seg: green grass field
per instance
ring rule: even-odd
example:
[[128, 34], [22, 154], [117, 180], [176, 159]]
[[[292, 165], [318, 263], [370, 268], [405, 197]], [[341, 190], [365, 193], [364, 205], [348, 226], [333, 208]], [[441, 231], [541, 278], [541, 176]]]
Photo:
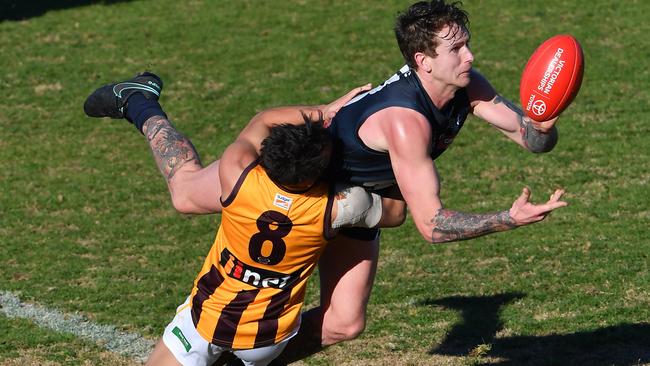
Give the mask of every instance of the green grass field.
[[[36, 2], [25, 20], [11, 20], [9, 7], [2, 5], [0, 28], [0, 290], [18, 295], [22, 301], [73, 314], [156, 340], [187, 293], [211, 244], [219, 221], [218, 216], [186, 217], [176, 213], [142, 136], [124, 122], [86, 118], [81, 108], [85, 97], [98, 86], [150, 68], [166, 80], [161, 102], [177, 127], [192, 139], [204, 162], [212, 162], [257, 111], [276, 105], [324, 103], [365, 82], [380, 83], [403, 64], [392, 33], [393, 17], [411, 1], [261, 1], [115, 1], [79, 6], [65, 5], [65, 1]], [[650, 365], [650, 273], [648, 269], [650, 205], [649, 91], [650, 3], [645, 1], [570, 1], [466, 0], [465, 7], [470, 13], [475, 65], [502, 94], [518, 102], [519, 76], [529, 55], [542, 40], [559, 33], [572, 33], [583, 43], [586, 65], [582, 91], [559, 122], [560, 142], [552, 154], [529, 155], [482, 122], [471, 118], [452, 147], [437, 162], [442, 179], [442, 197], [447, 207], [463, 211], [485, 212], [508, 209], [524, 185], [531, 186], [534, 201], [543, 201], [557, 187], [565, 187], [570, 205], [540, 224], [464, 242], [432, 246], [421, 239], [412, 223], [383, 232], [380, 266], [368, 311], [367, 329], [359, 339], [333, 347], [303, 362], [313, 365]], [[69, 334], [38, 327], [31, 321], [0, 316], [0, 364], [9, 365], [128, 365], [136, 362]], [[317, 304], [317, 281], [312, 281], [306, 307]]]

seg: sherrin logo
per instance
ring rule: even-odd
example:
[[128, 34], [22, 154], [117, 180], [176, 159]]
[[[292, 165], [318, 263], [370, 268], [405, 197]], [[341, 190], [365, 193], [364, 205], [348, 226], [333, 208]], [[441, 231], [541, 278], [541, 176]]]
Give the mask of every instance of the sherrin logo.
[[273, 203], [275, 206], [288, 211], [292, 203], [292, 198], [285, 196], [279, 193], [276, 193]]

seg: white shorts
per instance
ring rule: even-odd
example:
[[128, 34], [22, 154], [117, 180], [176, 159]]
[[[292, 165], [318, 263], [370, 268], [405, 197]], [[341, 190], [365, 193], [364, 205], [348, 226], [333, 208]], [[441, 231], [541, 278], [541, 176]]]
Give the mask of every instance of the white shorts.
[[204, 339], [197, 331], [192, 320], [189, 296], [185, 303], [178, 307], [176, 315], [165, 329], [162, 339], [166, 346], [180, 363], [185, 366], [208, 366], [215, 362], [224, 351], [232, 351], [237, 357], [241, 359], [246, 366], [265, 366], [277, 357], [285, 347], [290, 339], [297, 333], [298, 329], [295, 330], [291, 336], [276, 344], [269, 346], [252, 349], [240, 350], [233, 350], [212, 344]]

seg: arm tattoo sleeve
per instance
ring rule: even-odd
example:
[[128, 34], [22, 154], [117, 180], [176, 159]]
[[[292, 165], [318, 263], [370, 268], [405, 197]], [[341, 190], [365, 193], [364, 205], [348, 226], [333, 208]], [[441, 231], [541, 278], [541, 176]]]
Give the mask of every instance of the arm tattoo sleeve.
[[154, 116], [147, 120], [143, 126], [143, 132], [149, 144], [155, 160], [160, 170], [168, 183], [181, 166], [188, 164], [193, 164], [201, 166], [199, 156], [191, 142], [179, 132], [175, 128], [168, 120], [160, 116]]
[[510, 216], [508, 211], [504, 211], [491, 214], [474, 214], [458, 212], [444, 209], [439, 209], [436, 215], [431, 221], [434, 226], [432, 233], [432, 242], [437, 243], [469, 239], [491, 233], [510, 230], [518, 227]]
[[557, 130], [554, 126], [548, 133], [542, 133], [534, 128], [529, 118], [524, 115], [523, 111], [511, 102], [499, 95], [497, 95], [493, 101], [494, 104], [498, 104], [502, 103], [517, 114], [522, 138], [529, 151], [536, 153], [548, 152], [552, 150], [558, 141], [558, 135]]

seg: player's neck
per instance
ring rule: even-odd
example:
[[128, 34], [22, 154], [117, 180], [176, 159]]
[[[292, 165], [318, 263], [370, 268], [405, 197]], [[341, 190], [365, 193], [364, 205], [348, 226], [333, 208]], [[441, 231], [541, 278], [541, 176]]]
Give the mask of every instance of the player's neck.
[[421, 75], [423, 74], [418, 73], [422, 85], [433, 103], [438, 109], [442, 109], [448, 102], [454, 98], [455, 94], [459, 87], [455, 85], [446, 83], [436, 79], [431, 78], [431, 76], [427, 74]]

